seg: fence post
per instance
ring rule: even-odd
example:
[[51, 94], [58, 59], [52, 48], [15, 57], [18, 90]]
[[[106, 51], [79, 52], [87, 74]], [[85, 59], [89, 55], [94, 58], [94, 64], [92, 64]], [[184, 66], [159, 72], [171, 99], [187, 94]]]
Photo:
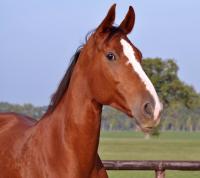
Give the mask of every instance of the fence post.
[[155, 178], [165, 178], [165, 170], [155, 170]]

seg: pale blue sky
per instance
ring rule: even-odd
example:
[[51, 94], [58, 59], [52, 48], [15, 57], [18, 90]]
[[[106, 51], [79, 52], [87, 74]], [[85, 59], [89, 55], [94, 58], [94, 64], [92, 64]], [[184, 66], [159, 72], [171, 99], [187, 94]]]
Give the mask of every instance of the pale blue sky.
[[47, 105], [51, 95], [55, 90], [67, 67], [69, 59], [79, 45], [84, 42], [85, 34], [92, 29], [98, 26], [112, 4], [117, 2], [117, 13], [116, 24], [120, 23], [127, 11], [129, 4], [133, 6], [136, 12], [136, 22], [134, 31], [129, 36], [131, 40], [142, 52], [144, 57], [161, 57], [165, 59], [170, 58], [174, 58], [180, 67], [179, 76], [183, 81], [194, 86], [197, 91], [200, 91], [200, 0], [187, 1], [179, 0], [132, 0], [111, 1], [113, 0], [101, 1], [88, 0], [80, 1], [75, 0], [73, 1], [62, 0], [58, 1], [46, 0], [0, 0], [0, 101], [6, 101], [14, 103], [25, 103], [30, 102], [36, 105]]

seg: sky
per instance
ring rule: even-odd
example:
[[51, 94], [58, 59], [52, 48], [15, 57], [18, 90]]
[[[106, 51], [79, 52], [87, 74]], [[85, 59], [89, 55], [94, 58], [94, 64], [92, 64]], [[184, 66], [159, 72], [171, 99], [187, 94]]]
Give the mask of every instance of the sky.
[[160, 57], [164, 59], [172, 58], [176, 61], [179, 67], [179, 77], [186, 83], [193, 86], [200, 93], [200, 9], [200, 0], [187, 1], [181, 0], [150, 0], [125, 0], [111, 1], [113, 0], [101, 1], [88, 0], [80, 1], [75, 0], [71, 1], [63, 0], [58, 1], [48, 0], [0, 0], [0, 101], [4, 101], [21, 104], [26, 103], [31, 103], [35, 105], [47, 105], [52, 94], [56, 89], [67, 68], [70, 58], [76, 50], [76, 48], [84, 42], [87, 32], [97, 27], [105, 16], [108, 10], [113, 3], [117, 3], [115, 24], [120, 24], [124, 17], [130, 4], [134, 7], [136, 14], [136, 21], [134, 29], [129, 36], [130, 40], [142, 51], [144, 57]]

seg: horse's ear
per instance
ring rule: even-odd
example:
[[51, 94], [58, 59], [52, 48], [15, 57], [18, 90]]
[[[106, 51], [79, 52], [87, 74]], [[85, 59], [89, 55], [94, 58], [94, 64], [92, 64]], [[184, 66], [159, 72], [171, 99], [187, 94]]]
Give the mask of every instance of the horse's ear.
[[109, 10], [106, 16], [99, 26], [96, 31], [99, 32], [105, 32], [106, 30], [107, 29], [111, 27], [112, 27], [113, 24], [115, 19], [115, 12], [116, 4], [113, 4]]
[[127, 13], [125, 18], [124, 19], [121, 23], [119, 27], [127, 34], [129, 34], [132, 30], [134, 26], [135, 20], [135, 14], [134, 10], [132, 6], [129, 6], [129, 9]]

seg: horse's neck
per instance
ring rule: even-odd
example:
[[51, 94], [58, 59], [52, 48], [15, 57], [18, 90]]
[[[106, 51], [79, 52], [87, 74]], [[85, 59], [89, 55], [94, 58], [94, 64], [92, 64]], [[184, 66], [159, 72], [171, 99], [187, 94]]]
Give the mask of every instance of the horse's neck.
[[[74, 81], [71, 81], [69, 88], [67, 92], [54, 112], [46, 118], [41, 123], [42, 127], [45, 129], [49, 139], [48, 144], [48, 150], [51, 149], [52, 155], [54, 152], [56, 156], [59, 160], [59, 155], [62, 160], [64, 158], [68, 161], [80, 162], [77, 164], [82, 167], [83, 171], [85, 166], [94, 165], [94, 161], [96, 160], [98, 145], [99, 141], [100, 125], [100, 118], [102, 106], [98, 104], [90, 97], [89, 97], [87, 85], [84, 81], [86, 82], [83, 78], [75, 77]], [[47, 136], [43, 139], [47, 140]]]

